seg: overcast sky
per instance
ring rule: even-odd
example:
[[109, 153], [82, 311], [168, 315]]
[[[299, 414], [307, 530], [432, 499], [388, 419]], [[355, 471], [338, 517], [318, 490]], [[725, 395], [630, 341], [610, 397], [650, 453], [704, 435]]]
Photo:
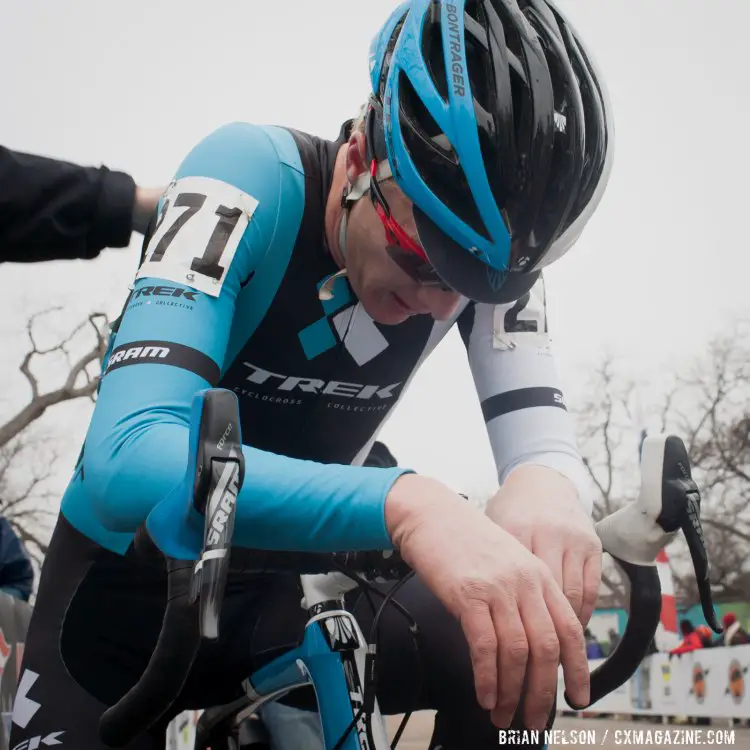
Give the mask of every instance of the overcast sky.
[[[560, 0], [560, 7], [583, 35], [603, 69], [613, 103], [617, 134], [614, 171], [605, 197], [576, 248], [547, 274], [550, 326], [569, 403], [582, 391], [592, 365], [608, 350], [622, 359], [623, 367], [654, 378], [701, 354], [709, 338], [736, 315], [750, 312], [747, 292], [750, 262], [747, 234], [750, 100], [746, 31], [750, 26], [750, 1], [741, 0]], [[0, 0], [0, 143], [12, 148], [129, 171], [142, 184], [166, 183], [186, 151], [214, 128], [234, 120], [286, 125], [334, 139], [343, 120], [355, 114], [367, 93], [367, 56], [370, 40], [395, 4], [394, 0], [348, 0], [261, 2], [257, 0], [156, 0], [116, 3], [99, 0]], [[450, 336], [422, 370], [383, 435], [402, 463], [471, 491], [492, 486], [496, 476], [463, 349], [457, 336]], [[56, 303], [67, 308], [55, 322], [60, 331], [95, 308], [118, 313], [137, 260], [137, 242], [128, 250], [105, 252], [98, 261], [0, 267], [0, 335], [2, 339], [0, 422], [18, 407], [29, 391], [16, 367], [25, 350], [24, 326], [27, 315]], [[91, 405], [82, 403], [51, 411], [43, 426], [65, 439], [65, 463], [58, 485], [62, 489], [86, 427]]]

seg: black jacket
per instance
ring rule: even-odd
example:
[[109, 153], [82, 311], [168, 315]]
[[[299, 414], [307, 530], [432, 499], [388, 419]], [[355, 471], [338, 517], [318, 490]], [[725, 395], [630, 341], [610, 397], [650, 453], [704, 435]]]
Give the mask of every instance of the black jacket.
[[0, 590], [28, 602], [32, 590], [34, 575], [32, 564], [21, 542], [8, 521], [0, 515]]
[[48, 158], [12, 151], [0, 146], [0, 261], [27, 262], [96, 257], [104, 247], [126, 247], [130, 241], [135, 193], [135, 183], [129, 175], [102, 167], [85, 167]]

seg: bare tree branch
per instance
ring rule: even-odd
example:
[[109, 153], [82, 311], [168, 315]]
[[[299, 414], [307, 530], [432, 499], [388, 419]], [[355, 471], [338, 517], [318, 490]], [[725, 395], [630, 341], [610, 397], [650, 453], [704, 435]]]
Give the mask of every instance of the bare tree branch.
[[[107, 317], [102, 313], [92, 313], [85, 322], [80, 324], [60, 343], [47, 349], [39, 349], [33, 334], [33, 323], [37, 316], [33, 316], [28, 325], [27, 330], [32, 346], [22, 362], [21, 369], [31, 386], [32, 398], [19, 412], [0, 427], [0, 447], [5, 446], [45, 413], [48, 408], [56, 404], [82, 397], [92, 397], [97, 388], [98, 378], [90, 375], [87, 370], [88, 366], [102, 359], [106, 346], [106, 329]], [[76, 334], [89, 324], [95, 330], [96, 338], [94, 346], [70, 366], [67, 376], [62, 386], [47, 393], [40, 394], [38, 381], [31, 371], [31, 363], [34, 356], [41, 356], [58, 351], [68, 355], [67, 347]], [[78, 386], [78, 382], [83, 376], [85, 383]]]
[[[744, 334], [718, 339], [712, 343], [687, 377], [678, 374], [651, 411], [658, 416], [661, 431], [678, 433], [685, 440], [696, 481], [702, 494], [701, 514], [711, 567], [712, 590], [719, 599], [729, 596], [750, 597], [750, 558], [747, 553], [750, 536], [750, 328]], [[579, 440], [586, 468], [598, 496], [594, 504], [593, 517], [597, 521], [627, 499], [639, 474], [635, 450], [631, 457], [622, 447], [642, 426], [637, 407], [640, 393], [616, 372], [611, 358], [606, 358], [595, 373], [595, 381], [588, 389], [589, 399], [579, 414]], [[670, 554], [677, 593], [681, 601], [696, 603], [698, 595], [692, 563], [684, 541], [680, 536], [673, 544]], [[622, 596], [622, 590], [606, 572], [602, 579], [604, 586], [613, 592], [613, 599]], [[622, 416], [631, 423], [620, 425]]]
[[678, 390], [676, 385], [673, 385], [665, 396], [663, 405], [660, 414], [660, 428], [662, 432], [666, 432], [670, 413], [672, 410], [674, 399]]
[[[19, 524], [11, 520], [11, 525], [31, 556], [41, 564], [48, 551], [48, 543], [44, 541], [36, 534], [28, 529], [26, 525]], [[34, 554], [34, 548], [38, 549], [38, 554]]]
[[[583, 462], [588, 472], [590, 477], [600, 493], [603, 500], [606, 500], [607, 496], [607, 491], [602, 485], [592, 467], [591, 461], [587, 457], [583, 456]], [[596, 521], [603, 515], [596, 506], [594, 507], [595, 515], [598, 511], [600, 514], [599, 518], [594, 517]]]
[[[50, 310], [30, 317], [25, 330], [29, 341], [29, 349], [21, 361], [20, 370], [30, 387], [30, 399], [8, 420], [0, 426], [0, 511], [11, 525], [36, 564], [40, 566], [47, 552], [47, 540], [57, 513], [52, 504], [53, 494], [50, 482], [54, 475], [56, 456], [53, 448], [39, 431], [32, 429], [42, 415], [53, 405], [82, 397], [94, 397], [98, 384], [99, 364], [105, 352], [108, 319], [103, 313], [93, 313], [75, 327], [62, 339], [49, 346], [41, 346], [37, 328], [40, 318]], [[60, 355], [66, 363], [62, 383], [48, 392], [43, 390], [38, 373], [37, 363], [49, 355]], [[87, 351], [80, 353], [86, 342], [79, 337], [89, 335], [88, 330], [93, 330], [94, 338]]]
[[712, 518], [703, 518], [702, 521], [703, 525], [713, 527], [736, 537], [750, 544], [750, 534], [744, 532], [740, 530], [735, 526], [726, 523]]
[[627, 603], [627, 593], [624, 586], [619, 582], [616, 581], [603, 570], [601, 577], [602, 582], [609, 590], [615, 602], [617, 602], [620, 606], [625, 607]]

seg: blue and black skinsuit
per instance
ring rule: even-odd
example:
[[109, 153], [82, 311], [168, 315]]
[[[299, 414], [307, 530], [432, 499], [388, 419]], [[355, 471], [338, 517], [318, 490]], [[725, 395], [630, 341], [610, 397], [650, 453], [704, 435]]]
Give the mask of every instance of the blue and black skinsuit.
[[[97, 719], [141, 676], [155, 644], [165, 605], [165, 578], [137, 564], [128, 553], [134, 532], [156, 503], [181, 486], [186, 465], [191, 402], [196, 391], [216, 386], [233, 390], [239, 398], [246, 465], [246, 477], [238, 499], [235, 544], [251, 547], [299, 550], [377, 549], [390, 547], [384, 521], [385, 494], [404, 469], [360, 466], [415, 370], [456, 322], [461, 330], [501, 480], [516, 466], [529, 462], [547, 465], [577, 480], [581, 462], [549, 349], [542, 282], [517, 303], [493, 307], [463, 301], [453, 320], [440, 323], [423, 314], [391, 328], [372, 322], [344, 278], [337, 279], [333, 299], [321, 302], [317, 289], [337, 268], [326, 248], [323, 221], [337, 152], [348, 138], [349, 122], [334, 143], [287, 129], [236, 123], [221, 128], [201, 141], [184, 160], [167, 192], [119, 327], [107, 352], [97, 405], [51, 541], [28, 638], [10, 746], [50, 736], [77, 750], [98, 750]], [[395, 611], [388, 611], [382, 623], [379, 700], [384, 713], [401, 712], [414, 707], [438, 709], [433, 746], [446, 750], [496, 748], [498, 733], [476, 701], [469, 653], [459, 625], [416, 578], [398, 596], [421, 626], [425, 669], [422, 695], [416, 696], [418, 669], [407, 622]], [[291, 575], [230, 579], [219, 641], [204, 644], [173, 713], [229, 701], [241, 695], [241, 681], [280, 650], [298, 642], [306, 616], [299, 603], [298, 577]], [[153, 750], [164, 747], [163, 724], [131, 745], [129, 750]], [[361, 608], [362, 625], [369, 632], [369, 610]], [[454, 385], [446, 380], [442, 388], [447, 400]]]

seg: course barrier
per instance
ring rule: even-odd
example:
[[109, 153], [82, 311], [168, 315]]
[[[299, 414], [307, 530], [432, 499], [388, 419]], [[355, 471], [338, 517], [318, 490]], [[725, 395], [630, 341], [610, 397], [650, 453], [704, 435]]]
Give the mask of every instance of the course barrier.
[[[646, 658], [632, 678], [620, 688], [606, 696], [588, 709], [586, 712], [639, 715], [750, 719], [750, 684], [748, 674], [750, 666], [750, 645], [703, 649], [672, 657], [663, 653], [654, 654]], [[561, 670], [558, 686], [558, 710], [569, 710], [563, 697], [564, 687]], [[592, 669], [599, 661], [591, 661]]]

